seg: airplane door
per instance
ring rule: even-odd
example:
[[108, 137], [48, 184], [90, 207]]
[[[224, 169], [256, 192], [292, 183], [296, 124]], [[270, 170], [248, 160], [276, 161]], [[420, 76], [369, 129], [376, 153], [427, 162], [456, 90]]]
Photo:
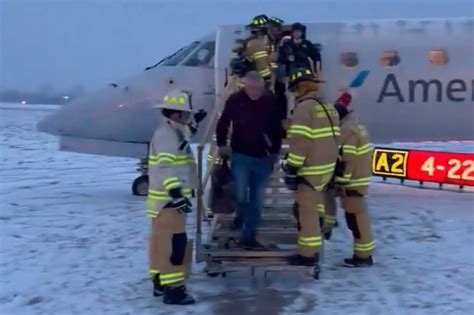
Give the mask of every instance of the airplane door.
[[221, 109], [226, 98], [226, 88], [228, 81], [228, 76], [230, 71], [229, 66], [232, 51], [232, 46], [235, 40], [239, 38], [244, 38], [246, 34], [243, 26], [223, 26], [218, 29], [216, 39], [215, 69], [215, 80], [216, 104], [220, 110]]

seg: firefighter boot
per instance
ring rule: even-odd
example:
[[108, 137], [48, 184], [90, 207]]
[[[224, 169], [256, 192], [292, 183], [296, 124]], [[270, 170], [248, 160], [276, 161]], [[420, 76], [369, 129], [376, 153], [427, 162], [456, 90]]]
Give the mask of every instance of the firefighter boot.
[[152, 280], [153, 282], [153, 295], [156, 297], [162, 296], [163, 294], [163, 288], [160, 283], [159, 276], [161, 275], [157, 274], [155, 275], [154, 275]]
[[319, 263], [319, 254], [317, 253], [312, 257], [307, 257], [297, 254], [289, 257], [288, 260], [289, 264], [292, 265], [311, 266], [317, 266]]
[[369, 267], [373, 265], [373, 261], [372, 256], [370, 256], [366, 258], [361, 258], [355, 255], [354, 254], [352, 258], [350, 258], [344, 259], [344, 266], [347, 267], [351, 268], [364, 267]]
[[165, 304], [180, 305], [186, 305], [193, 304], [195, 303], [195, 299], [186, 292], [186, 287], [184, 286], [175, 287], [169, 286], [165, 286], [163, 291], [164, 295], [163, 297], [163, 301]]

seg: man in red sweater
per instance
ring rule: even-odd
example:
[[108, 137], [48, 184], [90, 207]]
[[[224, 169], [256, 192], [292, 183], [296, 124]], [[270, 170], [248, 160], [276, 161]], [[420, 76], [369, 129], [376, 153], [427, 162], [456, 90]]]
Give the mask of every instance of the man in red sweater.
[[[220, 157], [232, 157], [231, 168], [235, 183], [235, 193], [237, 208], [234, 224], [234, 228], [241, 228], [240, 243], [243, 248], [251, 250], [263, 249], [262, 245], [256, 240], [256, 231], [261, 215], [265, 192], [274, 164], [278, 158], [280, 150], [283, 133], [281, 122], [284, 118], [285, 110], [278, 107], [278, 103], [274, 95], [264, 89], [264, 80], [257, 71], [250, 71], [244, 78], [244, 89], [231, 95], [226, 102], [225, 107], [216, 127], [217, 144]], [[232, 123], [232, 132], [230, 148], [227, 145], [228, 131]]]

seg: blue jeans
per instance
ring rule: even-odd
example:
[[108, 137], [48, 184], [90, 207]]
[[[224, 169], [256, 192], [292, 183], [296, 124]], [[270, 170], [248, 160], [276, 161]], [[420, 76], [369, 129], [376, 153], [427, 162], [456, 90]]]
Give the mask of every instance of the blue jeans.
[[256, 236], [256, 230], [261, 218], [261, 209], [263, 205], [266, 188], [273, 169], [273, 163], [271, 157], [260, 158], [256, 158], [245, 155], [234, 153], [232, 156], [231, 170], [234, 178], [235, 190], [235, 195], [237, 206], [236, 216], [243, 224], [240, 239], [244, 241], [254, 240]]

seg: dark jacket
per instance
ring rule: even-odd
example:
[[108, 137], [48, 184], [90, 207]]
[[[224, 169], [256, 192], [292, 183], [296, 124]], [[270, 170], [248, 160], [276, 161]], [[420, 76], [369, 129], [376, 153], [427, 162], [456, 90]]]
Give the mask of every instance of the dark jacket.
[[[300, 44], [296, 44], [293, 40], [289, 40], [285, 42], [282, 46], [280, 50], [280, 62], [286, 64], [289, 71], [291, 67], [292, 68], [311, 68], [308, 58], [312, 59], [314, 63], [321, 62], [321, 56], [319, 50], [308, 40], [304, 39]], [[291, 55], [294, 55], [295, 60], [294, 62], [290, 62], [287, 57]]]
[[259, 158], [279, 153], [283, 134], [283, 129], [281, 123], [281, 111], [274, 95], [270, 93], [264, 94], [259, 100], [251, 100], [243, 90], [231, 95], [226, 102], [224, 110], [217, 124], [216, 132], [217, 142], [217, 146], [226, 146], [229, 129], [232, 123], [231, 147], [234, 153], [238, 153]]

